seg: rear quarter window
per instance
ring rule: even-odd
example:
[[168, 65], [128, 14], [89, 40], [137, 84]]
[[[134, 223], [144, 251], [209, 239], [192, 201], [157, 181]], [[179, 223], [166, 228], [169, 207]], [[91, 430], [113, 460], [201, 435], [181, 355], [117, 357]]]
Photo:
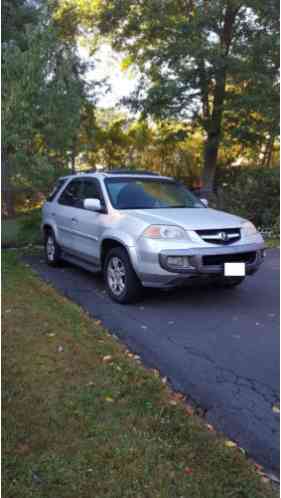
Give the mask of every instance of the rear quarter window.
[[55, 184], [51, 192], [47, 198], [48, 203], [49, 202], [52, 202], [61, 188], [66, 182], [66, 179], [59, 179]]

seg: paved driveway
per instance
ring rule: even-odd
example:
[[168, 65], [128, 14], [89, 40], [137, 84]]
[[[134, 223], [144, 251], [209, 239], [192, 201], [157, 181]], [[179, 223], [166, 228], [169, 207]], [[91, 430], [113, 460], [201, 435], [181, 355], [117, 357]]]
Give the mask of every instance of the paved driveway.
[[100, 318], [105, 326], [117, 335], [142, 357], [147, 365], [160, 369], [162, 375], [168, 376], [175, 389], [182, 391], [202, 407], [209, 422], [236, 441], [260, 463], [276, 471], [279, 466], [279, 416], [271, 409], [279, 400], [279, 250], [269, 250], [265, 263], [258, 273], [250, 278], [239, 288], [225, 291], [203, 286], [193, 286], [168, 292], [149, 290], [143, 302], [134, 306], [122, 306], [112, 303], [105, 293], [101, 278], [69, 265], [59, 269], [48, 268], [39, 256], [28, 257], [28, 261], [40, 276], [96, 317]]

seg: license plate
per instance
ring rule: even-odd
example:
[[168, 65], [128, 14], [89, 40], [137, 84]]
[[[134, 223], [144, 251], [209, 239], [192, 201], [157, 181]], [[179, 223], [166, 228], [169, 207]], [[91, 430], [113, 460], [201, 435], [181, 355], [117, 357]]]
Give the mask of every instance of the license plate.
[[231, 262], [229, 262], [224, 264], [224, 276], [230, 276], [228, 277], [237, 276], [245, 276], [245, 263]]

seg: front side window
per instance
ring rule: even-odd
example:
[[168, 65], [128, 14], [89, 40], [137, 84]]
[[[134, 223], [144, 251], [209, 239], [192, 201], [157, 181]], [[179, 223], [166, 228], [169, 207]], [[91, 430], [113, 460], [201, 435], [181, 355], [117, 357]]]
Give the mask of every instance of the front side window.
[[177, 208], [204, 208], [204, 205], [190, 192], [183, 186], [174, 181], [161, 179], [139, 178], [108, 178], [105, 182], [112, 205], [117, 209], [154, 209]]
[[84, 180], [83, 197], [83, 199], [97, 199], [102, 200], [100, 191], [99, 186], [96, 181], [90, 180]]

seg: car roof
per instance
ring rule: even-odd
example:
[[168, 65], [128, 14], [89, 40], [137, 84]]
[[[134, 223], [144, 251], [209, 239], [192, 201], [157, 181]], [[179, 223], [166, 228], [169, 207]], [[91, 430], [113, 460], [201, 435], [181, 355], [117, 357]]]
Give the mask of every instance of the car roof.
[[93, 172], [85, 171], [86, 172], [81, 171], [71, 175], [66, 175], [60, 179], [70, 179], [79, 178], [79, 176], [87, 177], [100, 178], [104, 178], [102, 179], [108, 178], [129, 177], [133, 178], [138, 177], [160, 179], [166, 179], [173, 180], [173, 178], [171, 177], [159, 175], [156, 173], [141, 171], [134, 171], [124, 170], [124, 172], [120, 172], [116, 170], [111, 171], [110, 170], [106, 171], [91, 171]]

